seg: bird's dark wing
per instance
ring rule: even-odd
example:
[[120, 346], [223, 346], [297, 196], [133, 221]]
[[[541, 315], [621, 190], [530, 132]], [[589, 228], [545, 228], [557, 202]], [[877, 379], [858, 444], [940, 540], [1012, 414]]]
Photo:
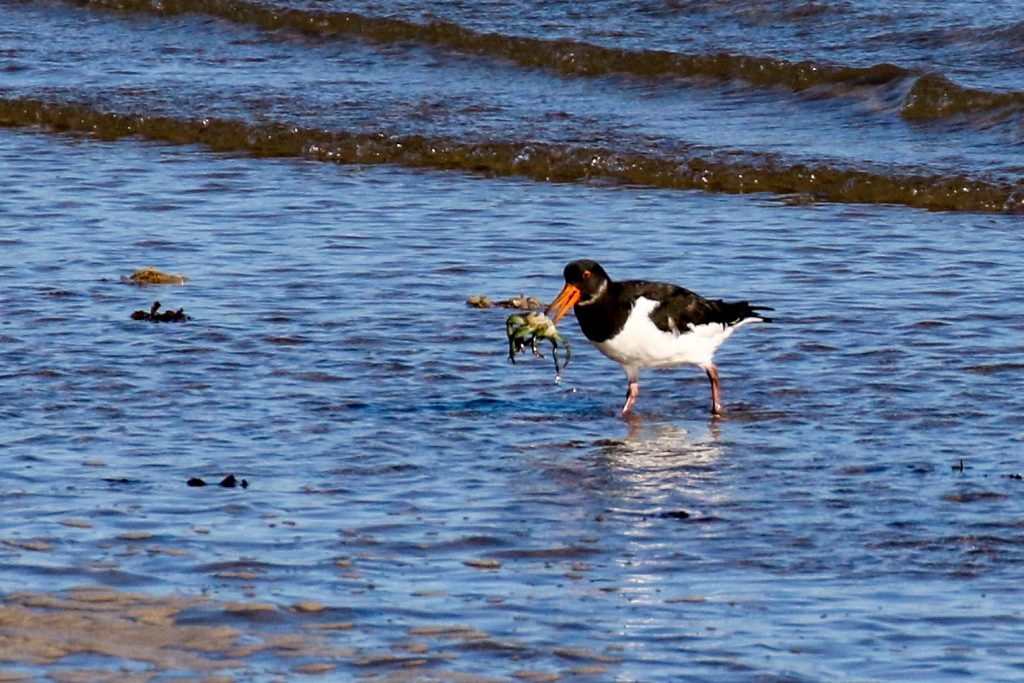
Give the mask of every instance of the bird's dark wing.
[[753, 306], [746, 302], [727, 302], [720, 300], [710, 300], [682, 287], [669, 284], [638, 281], [622, 282], [623, 295], [645, 298], [659, 302], [659, 306], [652, 312], [651, 319], [660, 330], [685, 333], [693, 326], [716, 323], [728, 326], [749, 318], [759, 318], [765, 321], [770, 320], [759, 313], [760, 310], [771, 310], [764, 307]]

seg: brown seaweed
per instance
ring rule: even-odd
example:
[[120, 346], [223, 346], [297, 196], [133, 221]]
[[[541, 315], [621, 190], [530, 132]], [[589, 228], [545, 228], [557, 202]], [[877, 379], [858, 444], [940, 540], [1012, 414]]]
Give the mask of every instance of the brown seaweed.
[[496, 301], [492, 301], [489, 297], [482, 295], [474, 295], [467, 298], [466, 305], [472, 308], [502, 308], [522, 310], [528, 310], [543, 309], [545, 306], [540, 300], [532, 296], [522, 295], [508, 299]]
[[135, 271], [129, 276], [121, 276], [121, 281], [125, 283], [139, 286], [154, 285], [181, 285], [188, 281], [187, 277], [181, 274], [175, 274], [165, 273], [153, 267], [144, 267]]

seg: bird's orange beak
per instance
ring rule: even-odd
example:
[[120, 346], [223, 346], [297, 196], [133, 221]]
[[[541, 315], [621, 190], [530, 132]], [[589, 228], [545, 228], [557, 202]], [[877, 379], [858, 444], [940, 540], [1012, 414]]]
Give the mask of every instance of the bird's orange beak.
[[562, 291], [546, 310], [545, 314], [550, 316], [552, 311], [556, 311], [555, 315], [552, 319], [552, 323], [557, 323], [580, 299], [582, 295], [581, 289], [571, 284], [566, 284]]

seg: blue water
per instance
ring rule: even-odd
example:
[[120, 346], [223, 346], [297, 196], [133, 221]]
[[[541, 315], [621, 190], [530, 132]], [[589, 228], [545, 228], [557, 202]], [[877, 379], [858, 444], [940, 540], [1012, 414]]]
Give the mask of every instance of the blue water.
[[[1013, 219], [836, 206], [785, 206], [763, 199], [478, 179], [459, 174], [231, 158], [180, 148], [5, 132], [0, 159], [13, 188], [0, 202], [4, 240], [2, 350], [3, 456], [10, 470], [2, 495], [4, 590], [56, 591], [84, 584], [290, 605], [316, 599], [356, 625], [336, 638], [362, 653], [386, 652], [418, 629], [459, 623], [486, 634], [488, 644], [442, 641], [453, 657], [433, 669], [504, 677], [531, 670], [572, 677], [574, 647], [598, 657], [598, 680], [1014, 679], [1021, 673], [1019, 561], [1021, 399], [1015, 382], [1024, 354], [1014, 308], [1022, 292], [1017, 226]], [[565, 322], [577, 356], [556, 385], [550, 361], [507, 363], [502, 311], [465, 308], [468, 294], [554, 296], [563, 260], [583, 254], [602, 259], [613, 275], [675, 279], [709, 295], [740, 296], [775, 306], [777, 322], [737, 333], [720, 354], [728, 417], [709, 423], [702, 373], [685, 369], [646, 373], [636, 423], [617, 417], [625, 377]], [[118, 278], [148, 263], [192, 278], [182, 287], [139, 288]], [[128, 319], [155, 299], [193, 316], [188, 323], [157, 325]], [[257, 679], [289, 670], [279, 658], [252, 658], [242, 678]], [[232, 472], [250, 488], [186, 487], [189, 476], [215, 482]], [[386, 674], [338, 656], [334, 676]], [[42, 540], [50, 550], [25, 550], [19, 543]]]

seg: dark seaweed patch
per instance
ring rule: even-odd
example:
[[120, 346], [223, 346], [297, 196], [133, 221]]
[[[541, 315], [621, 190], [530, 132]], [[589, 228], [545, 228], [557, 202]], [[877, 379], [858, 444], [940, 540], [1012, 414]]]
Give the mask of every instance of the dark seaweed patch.
[[902, 205], [932, 210], [1003, 212], [1024, 212], [1024, 182], [976, 179], [955, 175], [926, 175], [917, 170], [894, 168], [859, 170], [828, 163], [792, 163], [772, 155], [738, 154], [723, 156], [662, 156], [655, 152], [622, 150], [557, 143], [509, 140], [467, 141], [442, 137], [308, 129], [277, 122], [255, 124], [233, 119], [188, 119], [144, 114], [104, 112], [80, 105], [25, 98], [0, 98], [0, 126], [40, 127], [57, 132], [78, 132], [109, 141], [129, 137], [178, 144], [201, 144], [214, 151], [244, 153], [257, 157], [299, 157], [342, 164], [394, 164], [417, 168], [456, 170], [498, 176], [518, 176], [544, 182], [613, 182], [657, 188], [732, 193], [766, 192], [785, 196], [800, 192], [820, 201]]
[[132, 313], [131, 318], [135, 320], [155, 322], [183, 322], [192, 319], [184, 313], [184, 309], [170, 310], [159, 312], [161, 305], [160, 301], [155, 301], [148, 312], [143, 310], [138, 310]]

